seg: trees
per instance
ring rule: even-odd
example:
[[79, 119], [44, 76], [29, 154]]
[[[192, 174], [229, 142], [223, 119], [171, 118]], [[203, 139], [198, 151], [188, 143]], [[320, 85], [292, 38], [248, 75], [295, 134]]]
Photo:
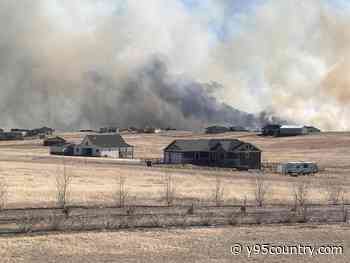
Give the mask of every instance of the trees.
[[325, 192], [326, 201], [330, 203], [331, 204], [335, 205], [339, 204], [340, 201], [344, 200], [345, 188], [341, 181], [331, 177], [332, 176], [327, 176], [327, 179], [325, 180], [324, 185], [322, 188]]
[[65, 208], [69, 200], [70, 190], [72, 177], [70, 173], [68, 172], [65, 161], [64, 156], [63, 158], [63, 168], [62, 172], [58, 172], [56, 175], [56, 201], [58, 206], [62, 208]]
[[8, 188], [6, 183], [5, 178], [0, 178], [0, 210], [4, 209], [6, 206], [7, 202]]
[[171, 174], [165, 174], [164, 187], [164, 196], [166, 203], [168, 206], [172, 206], [173, 205], [176, 198], [176, 186]]
[[270, 190], [270, 186], [267, 181], [265, 176], [261, 174], [256, 174], [255, 185], [254, 189], [254, 193], [256, 204], [258, 207], [262, 207], [265, 203], [267, 196]]
[[117, 184], [118, 182], [117, 190], [115, 194], [115, 199], [119, 207], [125, 207], [126, 203], [127, 203], [127, 199], [129, 195], [128, 189], [126, 187], [126, 178], [122, 176], [119, 176], [118, 180]]
[[295, 208], [300, 207], [305, 207], [309, 199], [310, 181], [306, 179], [302, 179], [295, 182], [294, 182], [293, 186], [292, 190], [293, 189], [292, 193], [294, 202]]
[[221, 179], [218, 175], [216, 175], [215, 182], [214, 198], [215, 204], [216, 206], [220, 206], [223, 203], [224, 199], [224, 188], [222, 184]]

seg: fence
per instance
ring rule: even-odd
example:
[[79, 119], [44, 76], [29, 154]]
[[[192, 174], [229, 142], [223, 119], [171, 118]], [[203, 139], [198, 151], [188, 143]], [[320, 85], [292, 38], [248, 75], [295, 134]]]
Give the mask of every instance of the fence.
[[243, 209], [239, 206], [224, 206], [220, 207], [212, 206], [203, 206], [199, 207], [191, 206], [177, 206], [173, 207], [151, 206], [135, 206], [122, 208], [110, 207], [68, 207], [64, 209], [53, 208], [33, 209], [18, 209], [4, 210], [0, 212], [0, 234], [10, 234], [34, 232], [61, 231], [78, 231], [112, 229], [138, 228], [159, 227], [169, 227], [176, 226], [180, 227], [193, 226], [257, 224], [307, 223], [305, 222], [318, 223], [348, 223], [348, 206], [312, 206], [300, 209], [292, 209], [287, 206], [279, 206], [264, 208], [247, 207]]

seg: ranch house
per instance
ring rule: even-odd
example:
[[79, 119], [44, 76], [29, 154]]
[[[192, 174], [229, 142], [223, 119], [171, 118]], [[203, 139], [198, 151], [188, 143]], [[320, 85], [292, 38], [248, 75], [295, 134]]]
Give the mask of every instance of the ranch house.
[[170, 164], [190, 164], [208, 166], [213, 166], [234, 168], [243, 169], [261, 169], [261, 150], [251, 144], [235, 139], [199, 139], [197, 140], [176, 140], [174, 141], [164, 149], [164, 162]]
[[88, 135], [83, 139], [82, 143], [76, 146], [74, 150], [74, 155], [79, 156], [104, 157], [107, 157], [125, 159], [133, 159], [133, 146], [127, 144], [120, 134], [97, 134], [95, 135]]

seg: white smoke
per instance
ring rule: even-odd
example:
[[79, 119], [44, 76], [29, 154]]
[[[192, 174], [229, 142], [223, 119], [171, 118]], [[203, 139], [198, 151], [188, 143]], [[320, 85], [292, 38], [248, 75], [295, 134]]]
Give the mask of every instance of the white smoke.
[[[67, 128], [95, 126], [110, 123], [127, 125], [139, 122], [137, 112], [148, 113], [141, 119], [149, 119], [154, 124], [166, 124], [163, 119], [188, 128], [192, 123], [213, 122], [214, 117], [209, 118], [195, 112], [186, 117], [173, 100], [166, 100], [158, 88], [145, 88], [145, 78], [135, 82], [155, 56], [166, 65], [166, 71], [160, 82], [152, 75], [149, 83], [164, 83], [167, 78], [188, 80], [196, 87], [201, 83], [210, 83], [201, 87], [210, 89], [204, 102], [213, 96], [231, 106], [248, 112], [257, 113], [269, 108], [281, 117], [295, 122], [313, 124], [326, 129], [350, 129], [350, 123], [347, 119], [349, 112], [345, 107], [350, 98], [348, 87], [350, 80], [346, 75], [350, 64], [348, 58], [350, 34], [347, 29], [350, 24], [349, 11], [345, 4], [341, 9], [325, 0], [266, 0], [256, 0], [253, 6], [237, 11], [238, 7], [244, 5], [243, 1], [215, 0], [195, 1], [191, 9], [180, 0], [165, 1], [161, 0], [138, 1], [134, 0], [64, 0], [60, 1], [48, 0], [2, 0], [0, 4], [0, 22], [3, 26], [0, 38], [0, 121], [2, 126], [21, 126], [30, 127], [45, 124]], [[138, 105], [132, 105], [134, 96], [127, 92], [131, 83], [138, 83], [133, 93], [142, 92], [136, 95]], [[247, 119], [239, 114], [232, 119], [252, 123], [251, 116]], [[185, 90], [189, 87], [181, 84], [178, 89]], [[177, 85], [172, 84], [164, 87], [176, 89]], [[220, 102], [214, 102], [215, 108], [220, 106]], [[209, 85], [216, 81], [219, 85]], [[129, 115], [131, 109], [136, 112]], [[198, 120], [192, 118], [200, 116]]]

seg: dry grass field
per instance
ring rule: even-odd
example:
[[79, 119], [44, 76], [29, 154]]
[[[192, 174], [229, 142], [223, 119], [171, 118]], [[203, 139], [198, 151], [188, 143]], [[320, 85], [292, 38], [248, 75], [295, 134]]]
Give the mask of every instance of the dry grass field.
[[[71, 233], [31, 236], [0, 237], [0, 248], [1, 262], [7, 263], [16, 262], [24, 262], [28, 263], [41, 262], [91, 263], [100, 262], [145, 262], [149, 263], [164, 262], [276, 262], [294, 262], [316, 262], [320, 263], [333, 262], [349, 263], [350, 232], [348, 226], [338, 225], [316, 226], [304, 225], [296, 226], [261, 226], [239, 227], [199, 228], [185, 229], [140, 230], [134, 231]], [[253, 255], [249, 258], [246, 250], [239, 256], [232, 255], [229, 248], [236, 243], [247, 245], [269, 243], [276, 246], [281, 245], [310, 245], [315, 248], [326, 245], [340, 245], [344, 247], [343, 255], [319, 255], [315, 256], [305, 255]]]
[[[42, 146], [40, 140], [14, 142], [0, 142], [0, 174], [6, 181], [8, 194], [7, 207], [24, 207], [47, 206], [52, 205], [56, 199], [55, 184], [57, 174], [62, 174], [64, 165], [72, 178], [70, 204], [113, 204], [119, 176], [126, 177], [126, 186], [129, 194], [128, 203], [133, 204], [163, 204], [165, 175], [172, 175], [176, 190], [177, 203], [207, 202], [212, 201], [217, 177], [224, 187], [224, 198], [227, 203], [241, 203], [245, 197], [251, 203], [254, 198], [255, 176], [254, 172], [223, 171], [210, 171], [190, 169], [168, 169], [164, 168], [113, 164], [112, 160], [103, 160], [94, 158], [60, 157], [50, 156], [47, 147]], [[350, 170], [350, 133], [326, 133], [315, 135], [285, 138], [265, 138], [249, 133], [229, 133], [222, 135], [217, 135], [213, 137], [237, 138], [254, 143], [263, 150], [263, 160], [271, 162], [301, 160], [317, 161], [324, 171], [311, 178], [310, 202], [323, 202], [326, 198], [324, 192], [325, 179], [330, 176], [347, 189], [350, 185], [350, 180], [348, 174]], [[204, 138], [210, 136], [201, 134], [177, 131], [158, 134], [123, 134], [127, 142], [135, 146], [136, 158], [160, 158], [164, 147], [173, 140], [177, 138]], [[301, 179], [273, 174], [266, 174], [269, 186], [268, 202], [275, 203], [290, 202], [292, 198], [291, 190], [292, 183]], [[69, 141], [79, 142], [85, 134], [78, 133], [61, 134]], [[346, 199], [350, 198], [346, 193]]]
[[[336, 225], [330, 226], [316, 226], [301, 225], [295, 226], [225, 227], [216, 228], [170, 229], [166, 230], [74, 233], [7, 237], [0, 237], [0, 250], [1, 262], [247, 262], [309, 262], [313, 260], [320, 262], [349, 262], [346, 249], [349, 245], [350, 235], [347, 226]], [[115, 164], [112, 160], [103, 160], [94, 158], [60, 157], [50, 156], [47, 147], [43, 147], [40, 140], [32, 141], [0, 142], [0, 176], [7, 182], [7, 207], [41, 207], [54, 205], [56, 198], [55, 188], [56, 176], [63, 173], [63, 169], [72, 176], [69, 204], [78, 205], [109, 205], [114, 203], [119, 176], [125, 177], [128, 194], [127, 204], [164, 204], [164, 190], [165, 176], [171, 174], [176, 190], [176, 203], [211, 202], [213, 198], [217, 177], [224, 187], [224, 202], [231, 204], [241, 204], [246, 197], [249, 203], [254, 204], [255, 172], [221, 171], [210, 171], [190, 169], [169, 169], [162, 167], [148, 168], [144, 166]], [[312, 177], [309, 198], [310, 202], [325, 202], [325, 185], [328, 181], [328, 175], [344, 187], [346, 201], [350, 200], [350, 180], [348, 174], [350, 170], [350, 133], [325, 133], [317, 135], [286, 138], [265, 138], [249, 133], [228, 133], [209, 137], [238, 138], [255, 144], [262, 149], [264, 161], [273, 162], [300, 160], [317, 161], [322, 168], [322, 172]], [[262, 242], [276, 244], [287, 242], [291, 243], [332, 244], [336, 242], [344, 244], [346, 256], [318, 256], [314, 258], [307, 256], [288, 256], [284, 257], [268, 256], [255, 256], [249, 259], [245, 256], [235, 257], [230, 254], [230, 245], [237, 242], [252, 244]], [[185, 132], [168, 132], [160, 134], [123, 134], [126, 141], [135, 146], [136, 158], [161, 158], [163, 148], [175, 138], [202, 138], [208, 135]], [[269, 203], [279, 203], [292, 202], [292, 184], [302, 179], [274, 174], [266, 174], [269, 190], [267, 198]], [[70, 141], [79, 142], [85, 134], [66, 132], [63, 136]]]

